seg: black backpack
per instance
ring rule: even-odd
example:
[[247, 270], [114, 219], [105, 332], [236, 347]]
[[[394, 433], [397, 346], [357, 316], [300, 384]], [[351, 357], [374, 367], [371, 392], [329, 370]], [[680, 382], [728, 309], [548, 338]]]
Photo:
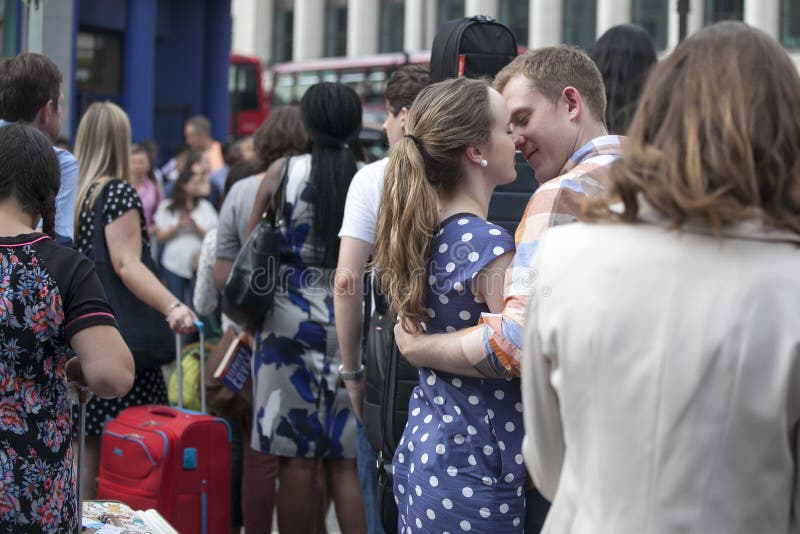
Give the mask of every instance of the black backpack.
[[369, 322], [369, 328], [366, 335], [365, 362], [365, 384], [363, 396], [363, 411], [365, 434], [373, 449], [387, 462], [391, 462], [395, 450], [404, 430], [408, 415], [408, 402], [412, 392], [418, 381], [418, 370], [407, 361], [400, 353], [395, 343], [394, 330], [396, 316], [389, 308], [385, 298], [374, 289], [370, 292], [375, 303], [375, 309]]
[[395, 314], [391, 311], [385, 298], [371, 286], [367, 294], [366, 310], [370, 309], [371, 301], [375, 301], [375, 309], [366, 327], [365, 366], [366, 372], [363, 396], [363, 423], [366, 437], [378, 455], [377, 470], [377, 503], [384, 531], [388, 534], [397, 532], [398, 511], [393, 497], [393, 485], [391, 477], [384, 468], [384, 464], [391, 464], [395, 450], [404, 430], [408, 416], [408, 403], [413, 390], [418, 383], [418, 371], [400, 353], [396, 345], [394, 334]]
[[430, 69], [430, 79], [433, 84], [447, 79], [461, 77], [475, 78], [484, 77], [493, 78], [500, 70], [517, 56], [518, 50], [515, 37], [508, 27], [487, 16], [477, 15], [471, 17], [447, 21], [440, 26], [434, 38], [431, 52]]

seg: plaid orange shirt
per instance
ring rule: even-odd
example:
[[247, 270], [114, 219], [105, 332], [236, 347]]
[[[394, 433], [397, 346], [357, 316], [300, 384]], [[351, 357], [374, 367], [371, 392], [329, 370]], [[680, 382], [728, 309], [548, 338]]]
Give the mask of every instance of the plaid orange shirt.
[[505, 275], [505, 305], [502, 314], [483, 313], [477, 327], [468, 329], [462, 339], [462, 350], [469, 361], [478, 371], [488, 377], [519, 376], [519, 366], [522, 331], [528, 299], [532, 294], [534, 281], [537, 274], [531, 266], [539, 241], [546, 230], [550, 227], [574, 222], [578, 219], [583, 201], [588, 197], [595, 196], [603, 192], [610, 166], [621, 154], [622, 137], [609, 135], [592, 139], [573, 154], [562, 169], [559, 176], [541, 185], [534, 193], [526, 208], [525, 213], [515, 235], [516, 253]]

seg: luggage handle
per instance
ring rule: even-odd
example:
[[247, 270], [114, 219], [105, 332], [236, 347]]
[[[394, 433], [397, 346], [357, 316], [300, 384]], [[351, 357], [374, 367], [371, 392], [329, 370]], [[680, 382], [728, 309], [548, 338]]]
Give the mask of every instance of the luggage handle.
[[[206, 397], [205, 370], [205, 340], [204, 323], [198, 319], [192, 322], [199, 332], [200, 359], [200, 390], [201, 412], [206, 414]], [[175, 332], [176, 369], [178, 388], [178, 408], [183, 410], [183, 387], [181, 357], [181, 349], [182, 343], [181, 334]]]
[[79, 434], [77, 466], [77, 473], [76, 490], [78, 503], [77, 510], [77, 532], [80, 533], [84, 531], [82, 523], [83, 521], [83, 498], [84, 490], [82, 481], [85, 438], [86, 432], [85, 428], [86, 412], [86, 408], [91, 395], [87, 386], [78, 386], [77, 390], [79, 407]]
[[170, 418], [174, 418], [176, 417], [175, 413], [164, 409], [157, 406], [153, 406], [149, 411], [151, 414]]

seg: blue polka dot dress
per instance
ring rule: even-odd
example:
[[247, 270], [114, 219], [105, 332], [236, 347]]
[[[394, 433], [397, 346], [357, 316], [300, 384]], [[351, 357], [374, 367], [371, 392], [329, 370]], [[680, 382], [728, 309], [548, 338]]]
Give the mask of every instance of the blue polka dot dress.
[[[393, 459], [394, 479], [394, 494], [398, 504], [398, 532], [451, 533], [466, 532], [493, 533], [519, 533], [524, 531], [524, 492], [525, 470], [521, 453], [523, 431], [520, 384], [518, 380], [464, 378], [421, 367], [419, 371], [419, 382], [410, 399], [408, 422]], [[503, 229], [471, 214], [459, 214], [445, 220], [432, 246], [428, 268], [429, 286], [426, 301], [429, 319], [423, 326], [428, 333], [448, 332], [474, 326], [488, 306], [476, 298], [472, 291], [473, 277], [496, 257], [514, 249], [513, 238]]]

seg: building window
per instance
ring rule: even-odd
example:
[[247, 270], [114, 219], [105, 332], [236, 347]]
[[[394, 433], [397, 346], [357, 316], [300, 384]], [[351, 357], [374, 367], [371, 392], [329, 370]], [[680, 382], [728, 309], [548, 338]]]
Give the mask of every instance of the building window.
[[529, 0], [501, 0], [499, 6], [499, 15], [498, 20], [509, 27], [514, 35], [518, 45], [527, 46], [529, 39], [528, 25], [529, 13]]
[[782, 0], [781, 19], [781, 43], [788, 48], [800, 48], [800, 5], [794, 0]]
[[[464, 0], [438, 0], [437, 7], [437, 24], [440, 25], [447, 21], [455, 19], [461, 19], [465, 17], [465, 4]], [[470, 13], [469, 15], [475, 15], [475, 13]]]
[[649, 33], [657, 50], [664, 50], [667, 46], [667, 24], [669, 7], [667, 0], [634, 0], [632, 14], [632, 22], [641, 26]]
[[578, 46], [588, 51], [593, 45], [596, 39], [596, 0], [564, 0], [563, 5], [563, 41], [565, 44]]
[[121, 34], [108, 32], [96, 32], [82, 29], [77, 33], [76, 48], [76, 68], [75, 72], [77, 87], [80, 92], [106, 97], [115, 97], [121, 95], [121, 85], [122, 43]]
[[326, 5], [325, 28], [325, 41], [324, 54], [326, 57], [346, 55], [347, 39], [347, 9], [346, 0], [327, 0]]
[[744, 0], [705, 0], [705, 23], [706, 25], [725, 20], [743, 20], [743, 15], [744, 9], [743, 4]]
[[274, 9], [272, 43], [272, 63], [291, 61], [293, 56], [293, 19], [294, 17], [293, 4], [291, 0], [280, 0], [275, 3]]
[[381, 0], [380, 9], [379, 52], [398, 52], [403, 50], [404, 44], [404, 0]]

